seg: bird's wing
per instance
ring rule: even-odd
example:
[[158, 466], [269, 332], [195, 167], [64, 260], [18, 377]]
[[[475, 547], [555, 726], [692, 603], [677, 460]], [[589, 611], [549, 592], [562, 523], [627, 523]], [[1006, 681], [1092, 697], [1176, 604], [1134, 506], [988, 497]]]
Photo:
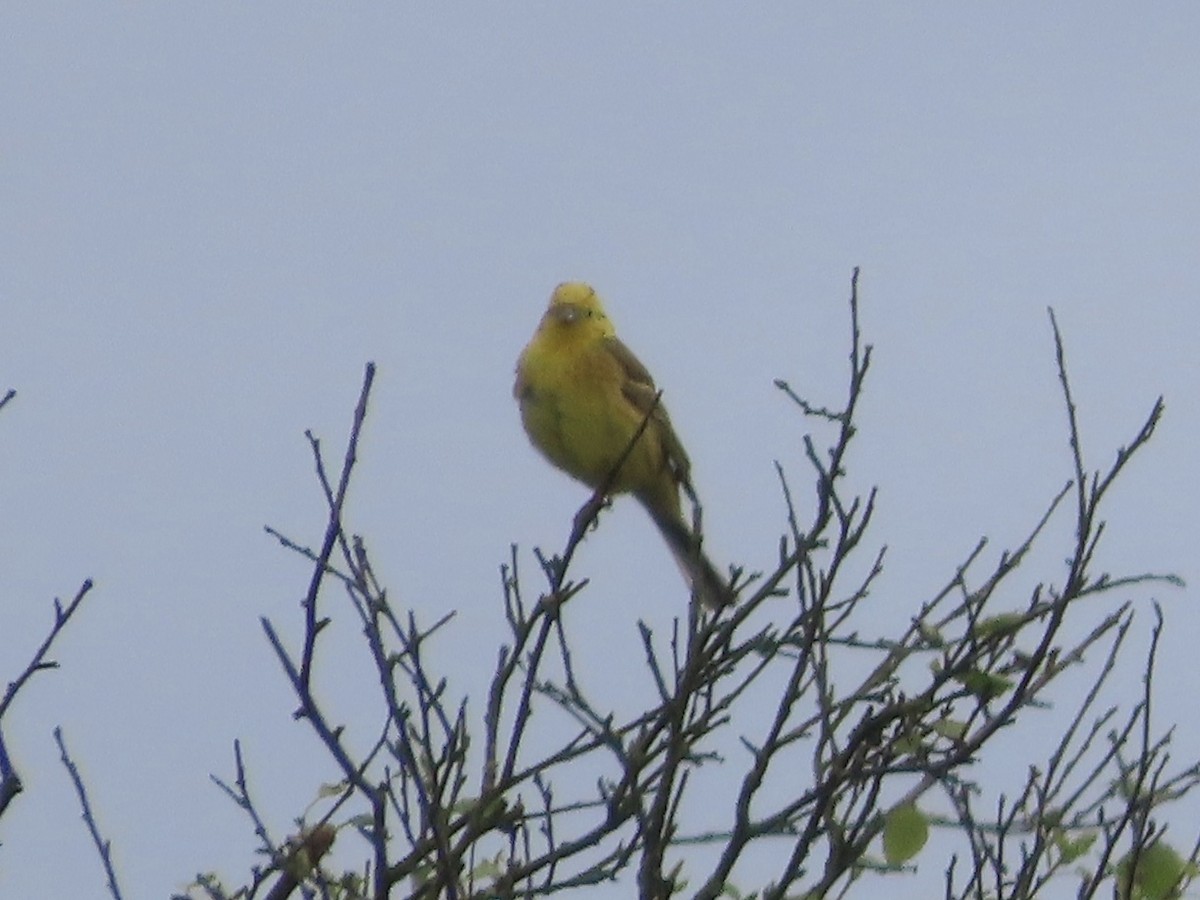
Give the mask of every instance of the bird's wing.
[[606, 348], [620, 366], [625, 375], [622, 387], [623, 396], [643, 416], [649, 414], [652, 422], [658, 426], [657, 431], [661, 436], [666, 453], [676, 478], [690, 496], [694, 496], [690, 480], [690, 460], [672, 426], [665, 406], [658, 397], [658, 392], [650, 373], [635, 355], [616, 337], [611, 337], [606, 340]]

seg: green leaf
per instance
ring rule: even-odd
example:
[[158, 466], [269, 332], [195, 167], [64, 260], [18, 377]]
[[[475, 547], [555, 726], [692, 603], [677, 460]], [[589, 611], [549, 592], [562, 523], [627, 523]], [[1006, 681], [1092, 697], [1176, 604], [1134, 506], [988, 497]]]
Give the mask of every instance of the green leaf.
[[482, 881], [487, 880], [494, 880], [503, 874], [504, 868], [501, 863], [499, 855], [496, 859], [486, 859], [479, 863], [472, 871], [472, 875], [477, 879]]
[[914, 754], [924, 749], [923, 743], [914, 735], [908, 735], [906, 734], [896, 739], [892, 744], [893, 749], [900, 754]]
[[1053, 840], [1060, 853], [1060, 862], [1065, 865], [1071, 864], [1086, 854], [1095, 842], [1098, 836], [1096, 832], [1086, 832], [1072, 838], [1064, 831], [1055, 832]]
[[882, 838], [885, 858], [890, 865], [899, 865], [913, 858], [924, 846], [928, 838], [929, 827], [927, 817], [913, 804], [905, 804], [895, 808], [888, 813], [885, 819]]
[[1004, 637], [1016, 633], [1026, 622], [1025, 616], [1020, 613], [1004, 613], [980, 620], [975, 625], [974, 634], [977, 640], [983, 641], [988, 639]]
[[680, 877], [683, 870], [684, 864], [683, 860], [679, 860], [666, 877], [666, 881], [673, 887], [672, 893], [678, 892], [684, 890], [687, 885], [686, 879], [681, 879]]
[[969, 692], [982, 700], [987, 701], [1000, 696], [1008, 691], [1013, 685], [1013, 680], [978, 669], [973, 669], [955, 677]]
[[966, 737], [967, 731], [967, 724], [962, 721], [949, 718], [943, 718], [934, 723], [932, 727], [936, 734], [954, 741], [961, 741]]
[[944, 641], [939, 630], [932, 626], [924, 622], [918, 622], [917, 627], [918, 633], [925, 642], [932, 647], [940, 647], [944, 646]]
[[317, 795], [318, 799], [325, 799], [337, 796], [345, 792], [348, 786], [348, 782], [344, 780], [337, 782], [323, 784], [319, 787]]
[[1125, 886], [1127, 896], [1139, 898], [1139, 900], [1167, 900], [1180, 896], [1179, 887], [1184, 878], [1196, 876], [1196, 866], [1188, 862], [1173, 848], [1162, 840], [1150, 846], [1142, 848], [1136, 854], [1136, 867], [1132, 874], [1132, 890], [1130, 890], [1130, 869], [1133, 864], [1135, 855], [1132, 851], [1124, 856], [1117, 867], [1121, 884]]

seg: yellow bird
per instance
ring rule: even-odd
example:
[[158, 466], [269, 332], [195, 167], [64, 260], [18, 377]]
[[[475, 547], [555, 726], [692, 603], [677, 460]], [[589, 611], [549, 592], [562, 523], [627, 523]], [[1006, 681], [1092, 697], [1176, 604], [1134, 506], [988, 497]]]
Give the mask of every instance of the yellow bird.
[[552, 464], [595, 490], [605, 485], [609, 493], [630, 493], [643, 505], [662, 534], [695, 595], [714, 609], [732, 601], [731, 587], [705, 555], [681, 512], [680, 487], [694, 500], [689, 459], [670, 422], [648, 370], [618, 338], [596, 292], [588, 284], [569, 282], [558, 285], [535, 333], [518, 360], [514, 390], [524, 427], [532, 443]]

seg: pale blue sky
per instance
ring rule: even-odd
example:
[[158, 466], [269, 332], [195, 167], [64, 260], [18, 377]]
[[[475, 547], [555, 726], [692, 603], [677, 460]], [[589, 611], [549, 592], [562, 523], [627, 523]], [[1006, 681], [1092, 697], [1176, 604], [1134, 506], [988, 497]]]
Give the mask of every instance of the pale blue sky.
[[[203, 867], [244, 878], [253, 838], [242, 815], [209, 784], [208, 772], [229, 776], [237, 736], [278, 834], [334, 773], [300, 723], [256, 620], [266, 614], [295, 639], [307, 569], [261, 533], [267, 522], [303, 541], [317, 541], [324, 519], [302, 431], [312, 427], [339, 455], [365, 360], [380, 366], [349, 522], [368, 537], [392, 598], [429, 616], [461, 611], [445, 653], [463, 689], [475, 690], [492, 662], [500, 623], [499, 565], [517, 541], [534, 588], [531, 546], [559, 547], [585, 494], [528, 449], [510, 396], [512, 365], [557, 281], [594, 282], [624, 338], [656, 375], [695, 464], [713, 556], [759, 568], [771, 564], [783, 521], [773, 459], [801, 474], [801, 423], [770, 382], [783, 376], [813, 401], [835, 403], [844, 377], [849, 272], [861, 264], [864, 328], [878, 349], [854, 460], [856, 484], [882, 486], [876, 538], [893, 549], [879, 617], [902, 623], [982, 534], [1014, 542], [1070, 472], [1045, 306], [1055, 305], [1065, 331], [1086, 441], [1098, 466], [1131, 436], [1159, 392], [1168, 403], [1161, 433], [1115, 495], [1105, 568], [1173, 570], [1196, 582], [1200, 287], [1200, 12], [1193, 4], [1068, 4], [677, 7], [211, 4], [15, 4], [0, 17], [0, 386], [20, 393], [0, 415], [0, 681], [14, 677], [50, 624], [50, 600], [93, 576], [96, 592], [55, 652], [64, 668], [38, 677], [3, 724], [28, 789], [0, 824], [0, 892], [9, 897], [99, 896], [104, 885], [49, 732], [60, 723], [85, 774], [129, 897], [162, 897]], [[685, 604], [675, 569], [637, 508], [620, 503], [576, 561], [594, 584], [578, 618], [601, 655], [632, 639], [638, 615], [664, 626]], [[326, 696], [364, 729], [375, 720], [348, 623], [325, 659]], [[1173, 684], [1192, 692], [1200, 622], [1190, 592], [1161, 593], [1170, 620], [1162, 668]], [[1051, 563], [1067, 550], [1071, 524], [1063, 519], [1044, 559]], [[1180, 746], [1200, 745], [1200, 723], [1184, 708]]]

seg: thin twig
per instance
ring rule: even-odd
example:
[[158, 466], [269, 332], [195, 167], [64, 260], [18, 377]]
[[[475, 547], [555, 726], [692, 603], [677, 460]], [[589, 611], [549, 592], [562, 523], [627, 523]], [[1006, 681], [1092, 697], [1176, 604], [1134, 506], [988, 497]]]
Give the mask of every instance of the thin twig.
[[310, 432], [306, 432], [312, 448], [320, 479], [326, 488], [329, 516], [324, 539], [302, 607], [305, 611], [305, 640], [301, 658], [300, 677], [306, 691], [310, 684], [316, 637], [326, 622], [317, 618], [317, 598], [333, 549], [341, 534], [341, 515], [350, 478], [357, 456], [357, 445], [366, 414], [368, 401], [375, 374], [374, 362], [366, 365], [361, 392], [355, 411], [350, 435], [336, 492], [329, 491], [318, 440]]
[[76, 765], [70, 757], [66, 748], [61, 727], [56, 727], [53, 733], [60, 752], [60, 757], [74, 785], [80, 802], [83, 820], [87, 826], [90, 835], [100, 857], [106, 875], [108, 890], [114, 900], [121, 900], [121, 895], [112, 861], [111, 842], [101, 836], [82, 778]]
[[[54, 601], [55, 619], [48, 634], [34, 654], [29, 664], [8, 686], [0, 702], [0, 721], [21, 690], [36, 672], [58, 667], [58, 662], [46, 659], [52, 645], [93, 587], [92, 580], [86, 579], [65, 609], [58, 597]], [[23, 789], [22, 781], [11, 760], [2, 734], [0, 734], [0, 816], [2, 816], [11, 802]]]

